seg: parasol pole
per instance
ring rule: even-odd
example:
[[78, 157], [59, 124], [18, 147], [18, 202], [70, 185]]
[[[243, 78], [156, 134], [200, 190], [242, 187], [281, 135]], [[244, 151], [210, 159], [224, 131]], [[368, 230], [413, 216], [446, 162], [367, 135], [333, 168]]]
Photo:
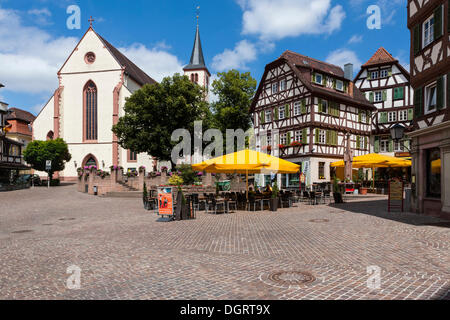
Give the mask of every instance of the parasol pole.
[[372, 180], [372, 190], [376, 189], [375, 188], [375, 179], [374, 166], [372, 166], [372, 177], [373, 175]]
[[246, 198], [248, 201], [248, 193], [249, 189], [248, 182], [248, 169], [246, 169]]

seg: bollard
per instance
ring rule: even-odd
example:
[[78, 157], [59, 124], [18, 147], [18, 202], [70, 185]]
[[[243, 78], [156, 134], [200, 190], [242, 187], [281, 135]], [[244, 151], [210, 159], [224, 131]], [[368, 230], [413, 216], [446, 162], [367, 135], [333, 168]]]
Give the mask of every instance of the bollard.
[[411, 208], [412, 193], [412, 189], [410, 188], [405, 188], [405, 196], [404, 211], [406, 212], [410, 212]]

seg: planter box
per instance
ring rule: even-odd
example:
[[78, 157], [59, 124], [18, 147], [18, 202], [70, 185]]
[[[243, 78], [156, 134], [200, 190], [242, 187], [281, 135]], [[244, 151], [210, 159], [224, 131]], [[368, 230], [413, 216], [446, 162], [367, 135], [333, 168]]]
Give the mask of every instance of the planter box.
[[340, 203], [344, 203], [343, 202], [342, 194], [340, 193], [333, 192], [333, 197], [336, 204]]
[[276, 212], [278, 208], [279, 198], [271, 198], [270, 201], [270, 209], [272, 212]]
[[361, 187], [359, 190], [360, 194], [362, 195], [366, 195], [368, 192], [368, 188]]

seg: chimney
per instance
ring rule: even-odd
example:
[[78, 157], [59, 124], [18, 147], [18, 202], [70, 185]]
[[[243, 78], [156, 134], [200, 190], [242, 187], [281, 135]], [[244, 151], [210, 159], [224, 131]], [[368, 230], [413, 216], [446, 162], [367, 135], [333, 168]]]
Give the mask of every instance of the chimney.
[[344, 69], [344, 77], [349, 80], [352, 81], [353, 79], [353, 64], [351, 63], [347, 63], [349, 64], [345, 64]]

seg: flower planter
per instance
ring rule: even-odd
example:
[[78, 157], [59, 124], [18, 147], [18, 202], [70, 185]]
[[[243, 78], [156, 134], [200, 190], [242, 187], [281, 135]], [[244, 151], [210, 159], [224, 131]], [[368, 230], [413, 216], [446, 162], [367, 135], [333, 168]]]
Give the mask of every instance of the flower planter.
[[368, 191], [368, 188], [362, 187], [360, 188], [359, 189], [359, 193], [362, 195], [367, 195]]
[[271, 198], [270, 201], [270, 211], [275, 212], [276, 212], [278, 208], [279, 199], [278, 197], [276, 198]]
[[342, 193], [341, 195], [341, 193], [333, 192], [333, 197], [336, 204], [343, 203]]

